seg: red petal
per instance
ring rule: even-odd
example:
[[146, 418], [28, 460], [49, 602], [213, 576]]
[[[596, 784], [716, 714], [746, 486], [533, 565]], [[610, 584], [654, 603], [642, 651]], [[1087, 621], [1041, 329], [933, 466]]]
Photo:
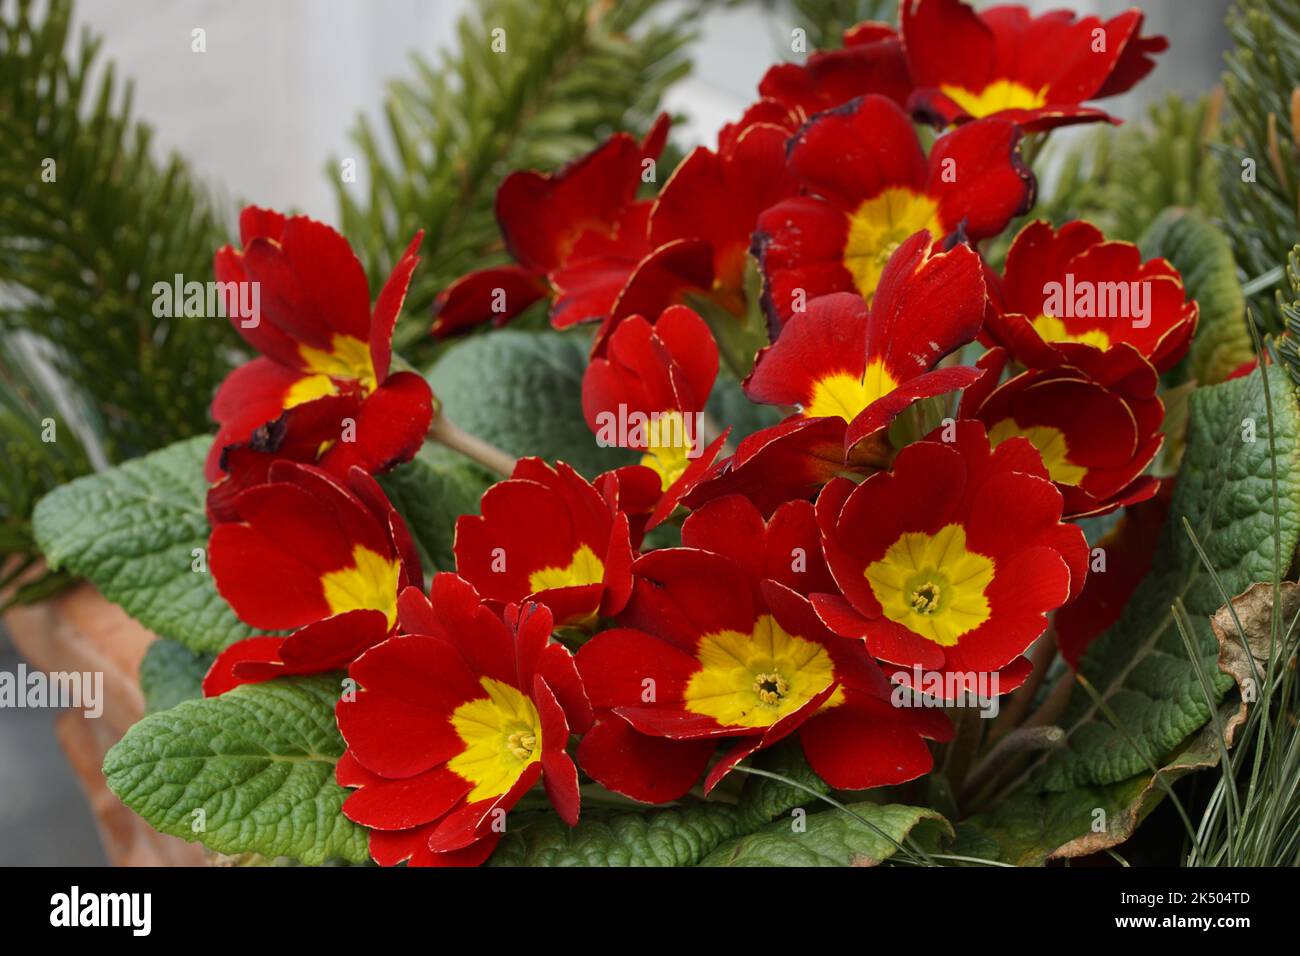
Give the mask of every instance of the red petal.
[[911, 75], [917, 86], [934, 87], [948, 83], [972, 90], [983, 90], [993, 69], [995, 57], [994, 39], [991, 31], [968, 5], [957, 0], [910, 0], [903, 4], [900, 14], [901, 32]]
[[434, 303], [432, 333], [440, 339], [491, 320], [496, 326], [500, 327], [546, 295], [547, 289], [543, 277], [521, 267], [504, 266], [472, 272], [458, 279], [439, 294]]
[[351, 751], [366, 768], [389, 778], [413, 776], [440, 765], [464, 749], [464, 744], [450, 722], [451, 715], [460, 704], [484, 695], [480, 682], [451, 643], [436, 638], [408, 636], [390, 639], [364, 653], [350, 668], [349, 675], [363, 687], [354, 700], [342, 698], [335, 709], [339, 728]]
[[579, 779], [576, 767], [565, 750], [568, 743], [569, 733], [563, 710], [549, 687], [539, 674], [533, 681], [533, 699], [538, 707], [543, 735], [543, 753], [541, 759], [543, 771], [543, 783], [549, 799], [562, 820], [570, 826], [577, 825], [580, 809]]
[[786, 501], [797, 498], [811, 498], [820, 487], [845, 468], [843, 448], [844, 420], [837, 418], [796, 419], [754, 433], [742, 441], [733, 456], [719, 465], [681, 499], [688, 508], [694, 509], [715, 498], [730, 494], [744, 494], [765, 514], [769, 514]]
[[344, 814], [350, 819], [376, 831], [401, 831], [437, 820], [457, 805], [471, 789], [471, 783], [442, 766], [422, 773], [398, 779], [387, 779], [367, 772], [352, 756], [348, 764], [340, 759], [338, 775], [340, 785], [362, 785], [349, 795], [343, 806]]
[[424, 232], [419, 230], [390, 274], [375, 304], [369, 332], [369, 349], [374, 370], [380, 385], [386, 379], [391, 361], [393, 332], [410, 284], [411, 278], [419, 259], [417, 254]]
[[814, 717], [800, 729], [800, 742], [812, 768], [827, 784], [836, 789], [863, 789], [901, 784], [930, 772], [933, 761], [924, 737], [944, 737], [949, 735], [947, 718], [938, 710], [894, 708], [888, 701], [855, 695], [851, 703], [830, 709]]
[[232, 370], [222, 382], [212, 403], [211, 412], [219, 427], [205, 465], [205, 476], [210, 483], [221, 476], [220, 456], [227, 447], [247, 442], [256, 430], [280, 417], [293, 386], [309, 376], [299, 371], [277, 363], [269, 358], [258, 357]]
[[632, 201], [640, 185], [642, 146], [626, 133], [617, 133], [588, 153], [548, 175], [529, 170], [514, 172], [504, 180], [496, 196], [496, 213], [508, 249], [519, 264], [533, 273], [545, 274], [562, 264], [574, 243], [585, 231], [611, 231], [620, 214]]
[[607, 789], [652, 804], [666, 803], [683, 797], [700, 778], [716, 748], [714, 741], [674, 741], [641, 734], [620, 718], [611, 715], [601, 718], [583, 738], [578, 749], [578, 761], [586, 773]]
[[592, 706], [597, 710], [640, 703], [670, 703], [680, 701], [687, 684], [700, 667], [699, 662], [682, 648], [652, 635], [629, 628], [616, 628], [599, 633], [578, 650], [576, 664]]
[[284, 215], [276, 211], [253, 205], [249, 205], [242, 210], [239, 219], [241, 245], [247, 246], [254, 238], [262, 237], [278, 241], [287, 221]]
[[745, 394], [753, 401], [766, 404], [810, 406], [818, 383], [833, 376], [847, 374], [860, 380], [865, 371], [867, 358], [868, 308], [861, 296], [851, 293], [838, 293], [817, 298], [809, 302], [807, 312], [793, 315], [785, 325], [777, 342], [759, 351], [753, 370], [744, 382]]
[[[381, 473], [413, 458], [421, 446], [432, 419], [432, 394], [426, 381], [414, 372], [399, 372], [392, 375], [363, 402], [355, 419], [355, 440], [350, 442], [341, 439], [334, 443], [320, 460], [321, 467], [344, 477], [352, 467], [359, 467], [368, 472]], [[340, 436], [348, 423], [340, 420]]]
[[247, 661], [278, 661], [280, 647], [285, 638], [271, 636], [248, 638], [234, 643], [217, 655], [202, 682], [203, 697], [217, 696], [250, 681], [236, 677], [235, 666]]
[[976, 240], [996, 235], [1015, 217], [1026, 213], [1034, 204], [1037, 180], [1020, 155], [1021, 132], [1015, 124], [1003, 119], [985, 119], [968, 123], [937, 139], [930, 153], [928, 182], [924, 190], [939, 203], [938, 217], [948, 231], [962, 228], [965, 237]]
[[277, 244], [266, 238], [256, 238], [245, 248], [244, 263], [250, 278], [260, 283], [262, 316], [297, 341], [316, 349], [330, 350], [334, 335], [344, 335], [364, 341], [369, 340], [370, 304], [366, 274], [345, 238], [327, 225], [300, 215], [287, 219]]
[[820, 114], [802, 128], [792, 139], [788, 148], [788, 162], [793, 173], [811, 189], [845, 211], [853, 211], [864, 201], [891, 187], [904, 187], [921, 192], [927, 175], [925, 155], [909, 118], [893, 101], [881, 96], [866, 96], [842, 107]]
[[[228, 245], [218, 249], [213, 261], [214, 277], [218, 283], [233, 284], [235, 295], [224, 300], [227, 318], [240, 336], [258, 352], [288, 367], [297, 367], [301, 361], [298, 345], [292, 338], [269, 321], [263, 321], [260, 309], [260, 288], [255, 303], [250, 279], [245, 270], [242, 252]], [[271, 238], [278, 239], [278, 231]]]

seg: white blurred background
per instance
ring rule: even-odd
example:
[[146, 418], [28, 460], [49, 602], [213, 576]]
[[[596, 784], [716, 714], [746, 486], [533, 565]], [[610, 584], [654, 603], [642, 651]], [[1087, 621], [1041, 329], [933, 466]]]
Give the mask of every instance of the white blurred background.
[[[330, 222], [336, 214], [325, 167], [327, 157], [354, 155], [348, 136], [360, 111], [377, 116], [388, 78], [411, 74], [410, 50], [428, 55], [454, 41], [454, 23], [472, 0], [133, 0], [81, 0], [79, 16], [105, 37], [105, 53], [136, 81], [137, 113], [154, 124], [160, 145], [182, 152], [206, 180], [233, 198], [299, 210]], [[719, 127], [753, 99], [758, 81], [770, 63], [789, 56], [790, 29], [798, 24], [785, 12], [766, 13], [751, 3], [737, 9], [720, 9], [707, 15], [694, 57], [695, 73], [671, 92], [667, 108], [689, 119], [673, 133], [684, 147], [711, 140]], [[1222, 24], [1229, 0], [1028, 0], [1027, 6], [1040, 10], [1063, 7], [1109, 16], [1136, 5], [1148, 13], [1147, 31], [1169, 35], [1172, 46], [1151, 78], [1126, 97], [1108, 101], [1106, 108], [1126, 118], [1140, 115], [1142, 103], [1171, 91], [1202, 92], [1217, 81], [1225, 36]], [[206, 30], [207, 53], [191, 53], [191, 30]]]

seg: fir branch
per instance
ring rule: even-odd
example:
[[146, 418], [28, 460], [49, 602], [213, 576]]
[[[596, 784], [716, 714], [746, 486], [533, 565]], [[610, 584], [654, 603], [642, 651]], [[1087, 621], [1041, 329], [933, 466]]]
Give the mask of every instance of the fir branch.
[[1214, 219], [1223, 213], [1218, 188], [1218, 159], [1210, 148], [1218, 131], [1221, 94], [1216, 92], [1187, 103], [1175, 95], [1152, 105], [1145, 122], [1122, 127], [1093, 130], [1062, 154], [1051, 144], [1044, 158], [1060, 162], [1047, 191], [1049, 197], [1033, 213], [1058, 223], [1083, 217], [1097, 223], [1109, 237], [1135, 242], [1164, 209], [1171, 207], [1196, 208]]
[[1290, 291], [1289, 297], [1284, 296], [1280, 290], [1276, 294], [1276, 307], [1280, 313], [1284, 324], [1284, 332], [1275, 339], [1277, 356], [1286, 368], [1292, 380], [1300, 387], [1300, 244], [1290, 250], [1285, 271]]
[[70, 38], [71, 0], [51, 0], [37, 17], [29, 0], [0, 0], [0, 328], [31, 330], [54, 345], [58, 372], [99, 408], [105, 420], [105, 446], [111, 459], [120, 460], [209, 429], [207, 407], [216, 386], [229, 367], [229, 350], [238, 342], [224, 318], [157, 318], [153, 313], [153, 284], [180, 274], [187, 280], [210, 280], [212, 253], [224, 240], [224, 232], [208, 197], [179, 158], [156, 159], [149, 127], [132, 118], [132, 86], [118, 83], [112, 63], [98, 63], [100, 40], [87, 30], [75, 44]]
[[30, 532], [30, 515], [37, 499], [48, 490], [90, 470], [91, 462], [76, 428], [72, 427], [70, 416], [77, 415], [83, 428], [94, 426], [93, 409], [68, 405], [69, 395], [63, 394], [48, 372], [49, 366], [35, 355], [36, 342], [25, 333], [0, 335], [0, 558], [16, 554], [27, 556], [36, 551]]
[[[1227, 209], [1226, 226], [1239, 264], [1247, 280], [1259, 277], [1285, 262], [1300, 230], [1300, 175], [1296, 174], [1300, 164], [1300, 7], [1292, 0], [1238, 0], [1226, 22], [1235, 45], [1225, 58], [1224, 84], [1229, 115], [1223, 131], [1223, 194]], [[1278, 332], [1283, 322], [1274, 287], [1258, 290], [1251, 303], [1257, 321], [1265, 332]]]

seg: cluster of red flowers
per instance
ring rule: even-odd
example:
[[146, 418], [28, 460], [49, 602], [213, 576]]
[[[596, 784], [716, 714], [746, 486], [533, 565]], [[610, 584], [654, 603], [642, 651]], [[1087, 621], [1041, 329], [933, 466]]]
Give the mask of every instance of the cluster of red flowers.
[[[431, 420], [431, 395], [417, 375], [389, 372], [393, 324], [414, 267], [418, 236], [371, 308], [363, 271], [343, 239], [323, 225], [250, 208], [242, 218], [243, 249], [218, 252], [218, 275], [263, 283], [262, 322], [231, 316], [262, 357], [234, 372], [213, 404], [221, 429], [210, 461], [211, 567], [219, 589], [243, 621], [292, 634], [239, 642], [217, 658], [204, 686], [208, 695], [280, 675], [346, 670], [355, 686], [336, 706], [346, 750], [336, 777], [353, 791], [343, 812], [371, 829], [371, 853], [381, 864], [476, 865], [494, 850], [508, 810], [539, 782], [564, 821], [579, 817], [579, 770], [607, 789], [654, 804], [713, 789], [739, 762], [787, 737], [798, 741], [811, 766], [831, 787], [853, 789], [907, 782], [931, 769], [930, 742], [952, 734], [940, 709], [900, 705], [894, 690], [923, 672], [943, 674], [946, 686], [1016, 688], [1030, 672], [1024, 655], [1055, 611], [1080, 597], [1091, 559], [1078, 519], [1161, 499], [1148, 470], [1162, 443], [1158, 378], [1186, 353], [1198, 316], [1174, 268], [1081, 222], [1025, 225], [997, 275], [976, 246], [1032, 207], [1036, 180], [1019, 155], [1023, 135], [1108, 116], [1085, 102], [1125, 90], [1149, 71], [1164, 38], [1140, 36], [1140, 12], [1102, 20], [1002, 6], [978, 15], [957, 0], [903, 0], [900, 31], [870, 22], [847, 31], [844, 48], [770, 69], [743, 118], [685, 157], [653, 199], [642, 198], [668, 134], [662, 118], [642, 142], [621, 133], [556, 173], [515, 172], [500, 186], [496, 210], [513, 264], [472, 273], [445, 290], [435, 303], [435, 335], [506, 321], [544, 299], [556, 328], [597, 322], [581, 398], [596, 440], [641, 450], [642, 462], [587, 479], [565, 464], [525, 458], [455, 527], [455, 571], [436, 574], [426, 597], [411, 535], [371, 475], [412, 456]], [[781, 407], [788, 417], [730, 446], [701, 416], [719, 371], [718, 322], [739, 322], [761, 306], [770, 335], [742, 386], [750, 401]], [[645, 548], [646, 534], [685, 509], [679, 547]], [[1071, 604], [1071, 660], [1088, 637], [1088, 615]], [[752, 261], [762, 275], [761, 304], [747, 301], [745, 274]], [[917, 403], [950, 409], [923, 428]], [[942, 130], [926, 151], [913, 120]]]

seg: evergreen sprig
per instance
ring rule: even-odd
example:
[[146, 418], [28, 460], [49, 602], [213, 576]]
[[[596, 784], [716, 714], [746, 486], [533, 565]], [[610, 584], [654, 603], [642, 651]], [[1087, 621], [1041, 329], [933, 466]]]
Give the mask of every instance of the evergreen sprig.
[[553, 168], [588, 149], [616, 129], [643, 133], [659, 110], [663, 92], [691, 69], [686, 53], [697, 8], [690, 7], [671, 16], [654, 16], [659, 0], [526, 0], [486, 0], [459, 21], [457, 48], [443, 51], [434, 63], [416, 55], [417, 78], [391, 82], [381, 128], [363, 115], [353, 135], [368, 171], [368, 190], [342, 180], [340, 159], [332, 160], [327, 172], [335, 182], [342, 228], [356, 245], [374, 284], [380, 282], [416, 230], [425, 229], [422, 261], [413, 281], [396, 346], [420, 365], [431, 357], [428, 311], [436, 294], [461, 274], [505, 259], [493, 210], [496, 189], [504, 175], [517, 168]]
[[101, 425], [93, 408], [77, 401], [79, 393], [62, 388], [49, 363], [41, 359], [39, 340], [22, 332], [0, 334], [0, 607], [43, 597], [69, 579], [65, 574], [35, 571], [34, 566], [38, 553], [31, 527], [31, 512], [41, 495], [91, 469], [91, 458], [74, 423], [95, 442]]
[[1227, 214], [1224, 224], [1252, 295], [1253, 312], [1264, 331], [1276, 332], [1283, 323], [1275, 293], [1283, 277], [1281, 267], [1300, 234], [1300, 7], [1292, 0], [1237, 0], [1226, 21], [1234, 46], [1226, 56], [1224, 80], [1228, 109], [1222, 140], [1225, 157], [1222, 182]]
[[[1221, 95], [1212, 93], [1189, 103], [1174, 95], [1152, 105], [1145, 120], [1116, 129], [1111, 128], [1091, 130], [1063, 154], [1058, 170], [1045, 191], [1049, 194], [1034, 213], [1058, 223], [1075, 218], [1086, 218], [1098, 224], [1108, 237], [1135, 242], [1166, 207], [1196, 208], [1212, 219], [1222, 215], [1222, 203], [1218, 190], [1218, 159], [1210, 146], [1218, 132]], [[1047, 158], [1054, 158], [1050, 146]]]
[[1284, 323], [1284, 332], [1275, 339], [1277, 354], [1293, 380], [1300, 386], [1300, 245], [1293, 247], [1288, 257], [1286, 271], [1290, 293], [1289, 297], [1284, 295], [1280, 290], [1275, 294], [1276, 307], [1281, 315]]
[[211, 279], [212, 253], [226, 238], [210, 199], [179, 158], [156, 158], [150, 128], [132, 117], [132, 85], [118, 83], [113, 63], [99, 63], [100, 39], [85, 30], [77, 43], [71, 37], [72, 4], [67, 0], [52, 0], [37, 17], [29, 0], [0, 3], [0, 328], [29, 330], [55, 345], [56, 371], [97, 406], [105, 422], [105, 448], [111, 460], [121, 460], [209, 428], [207, 408], [216, 386], [230, 365], [226, 347], [237, 342], [225, 319], [154, 317], [152, 285], [181, 273], [187, 281]]

